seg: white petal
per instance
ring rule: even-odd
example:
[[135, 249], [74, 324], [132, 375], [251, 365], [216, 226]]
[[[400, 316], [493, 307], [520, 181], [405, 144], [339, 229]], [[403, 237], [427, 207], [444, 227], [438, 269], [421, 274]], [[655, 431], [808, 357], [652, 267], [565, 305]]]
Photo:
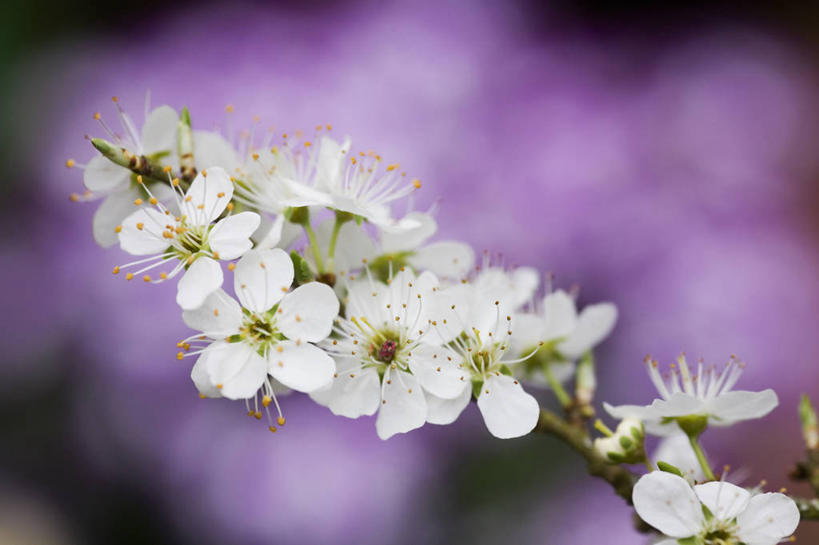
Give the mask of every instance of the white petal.
[[662, 417], [677, 417], [691, 415], [706, 415], [706, 405], [696, 397], [683, 393], [679, 392], [671, 395], [670, 399], [655, 399], [650, 406]]
[[335, 293], [328, 285], [318, 282], [310, 282], [297, 288], [283, 298], [277, 312], [277, 327], [289, 339], [310, 342], [317, 342], [326, 338], [331, 333], [333, 321], [337, 317], [340, 305]]
[[347, 317], [366, 318], [375, 328], [388, 324], [390, 317], [385, 304], [390, 301], [388, 287], [380, 281], [375, 281], [371, 284], [367, 281], [357, 281], [349, 284], [348, 289], [345, 312]]
[[319, 389], [329, 384], [335, 372], [335, 363], [329, 355], [319, 348], [308, 343], [297, 344], [291, 341], [282, 341], [273, 348], [267, 356], [268, 372], [277, 380], [286, 386], [295, 390], [308, 393]]
[[661, 471], [655, 471], [641, 477], [634, 487], [632, 497], [634, 507], [641, 519], [667, 536], [677, 538], [684, 538], [692, 536], [698, 533], [704, 524], [704, 517], [700, 503], [690, 485], [682, 477]]
[[202, 305], [194, 310], [185, 310], [182, 315], [183, 321], [189, 327], [214, 337], [222, 337], [229, 336], [238, 332], [242, 322], [242, 311], [240, 305], [222, 289], [218, 289], [207, 297]]
[[442, 277], [455, 279], [465, 277], [473, 267], [475, 258], [473, 249], [468, 244], [452, 241], [439, 241], [420, 248], [408, 259], [410, 263], [416, 270], [429, 270]]
[[504, 375], [488, 377], [481, 390], [477, 403], [487, 427], [491, 434], [501, 439], [518, 437], [527, 434], [533, 430], [537, 423], [540, 411], [539, 406], [534, 397], [524, 391], [521, 385], [514, 378]]
[[546, 321], [544, 317], [539, 314], [527, 313], [520, 313], [512, 315], [511, 327], [513, 334], [511, 337], [511, 344], [514, 352], [521, 355], [528, 352], [537, 347], [539, 342], [544, 342], [548, 340], [545, 336], [546, 330]]
[[763, 417], [770, 413], [778, 404], [778, 399], [776, 394], [771, 388], [760, 392], [740, 391], [730, 391], [719, 395], [707, 403], [707, 412], [712, 416], [711, 423], [717, 426], [724, 425], [729, 425], [736, 422]]
[[226, 260], [236, 259], [253, 247], [250, 238], [260, 223], [260, 216], [254, 212], [242, 212], [224, 218], [215, 224], [208, 236], [208, 240], [211, 250], [219, 254], [219, 259]]
[[416, 250], [437, 231], [437, 224], [434, 219], [430, 214], [419, 212], [411, 212], [404, 217], [417, 221], [418, 225], [414, 228], [401, 233], [382, 233], [380, 239], [382, 251], [385, 253], [392, 253]]
[[608, 303], [602, 303], [585, 307], [579, 316], [576, 327], [566, 340], [558, 345], [560, 352], [568, 359], [577, 359], [608, 336], [613, 328], [617, 318], [617, 310], [614, 304]]
[[162, 235], [167, 220], [165, 215], [153, 208], [144, 207], [136, 210], [123, 220], [122, 229], [119, 234], [120, 245], [122, 250], [134, 255], [144, 255], [161, 254], [170, 246], [167, 240]]
[[240, 162], [232, 146], [221, 134], [208, 131], [194, 131], [193, 135], [194, 143], [194, 159], [197, 166], [213, 165], [217, 165], [223, 168], [229, 173], [234, 173], [239, 166], [240, 168]]
[[103, 156], [96, 156], [88, 162], [83, 173], [83, 181], [86, 188], [90, 191], [97, 193], [104, 193], [127, 188], [130, 182], [130, 171], [114, 163]]
[[201, 306], [209, 295], [221, 287], [223, 280], [223, 273], [220, 265], [215, 261], [207, 257], [198, 257], [180, 279], [178, 283], [176, 300], [178, 305], [184, 310], [192, 310]]
[[799, 510], [792, 499], [781, 493], [767, 493], [757, 495], [751, 498], [746, 509], [738, 516], [737, 521], [739, 528], [737, 533], [742, 542], [748, 545], [774, 545], [793, 533], [797, 528], [800, 518]]
[[521, 267], [514, 269], [511, 273], [511, 277], [514, 297], [512, 304], [517, 307], [531, 300], [539, 285], [540, 279], [540, 275], [538, 271], [531, 267]]
[[223, 396], [229, 399], [244, 399], [254, 396], [264, 382], [267, 366], [265, 360], [257, 354], [254, 348], [243, 342], [233, 343], [218, 342], [212, 344], [199, 359], [204, 361], [211, 382], [218, 388]]
[[344, 159], [347, 157], [351, 144], [350, 138], [345, 138], [344, 142], [340, 144], [333, 139], [328, 137], [323, 137], [321, 140], [319, 154], [316, 167], [316, 182], [318, 187], [326, 189], [334, 188], [342, 176]]
[[212, 383], [207, 370], [207, 361], [205, 357], [199, 356], [191, 371], [191, 378], [197, 389], [203, 396], [211, 398], [217, 398], [221, 397], [221, 391]]
[[134, 201], [139, 195], [137, 191], [124, 190], [110, 193], [102, 202], [96, 211], [93, 218], [93, 235], [95, 240], [101, 247], [106, 248], [114, 245], [120, 240], [114, 228], [123, 223], [124, 219], [135, 211]]
[[280, 249], [276, 248], [267, 250], [252, 250], [248, 252], [237, 262], [234, 273], [234, 290], [243, 307], [254, 312], [264, 312], [270, 309], [281, 300], [293, 282], [294, 270], [292, 262], [287, 253]]
[[[223, 168], [214, 166], [205, 169], [197, 175], [185, 195], [182, 205], [182, 213], [186, 215], [188, 223], [194, 225], [207, 225], [220, 216], [233, 196], [233, 183]], [[203, 175], [206, 171], [207, 176]]]
[[706, 483], [694, 486], [694, 490], [701, 503], [705, 505], [717, 519], [727, 521], [734, 519], [745, 509], [752, 495], [746, 490], [731, 483], [720, 481], [713, 481]]
[[320, 404], [328, 407], [334, 414], [351, 418], [357, 418], [363, 415], [371, 415], [375, 413], [381, 403], [381, 383], [377, 372], [374, 368], [358, 369], [360, 362], [356, 359], [346, 358], [345, 361], [337, 360], [337, 371], [330, 385], [322, 389], [314, 391], [310, 395], [313, 400]]
[[142, 152], [146, 155], [151, 155], [163, 151], [173, 152], [176, 147], [176, 138], [179, 119], [177, 112], [169, 106], [163, 105], [151, 111], [146, 120], [142, 128], [141, 142], [142, 144]]
[[425, 391], [425, 395], [427, 406], [427, 422], [432, 424], [443, 425], [453, 423], [468, 405], [472, 395], [471, 383], [462, 388], [461, 392], [457, 397], [450, 399], [442, 399]]
[[285, 222], [284, 215], [276, 215], [274, 222], [270, 222], [265, 216], [259, 216], [262, 224], [258, 233], [254, 234], [254, 239], [257, 239], [257, 249], [271, 249], [277, 246], [282, 240], [282, 235]]
[[445, 347], [425, 345], [421, 344], [411, 350], [410, 354], [407, 358], [410, 368], [424, 389], [439, 398], [450, 399], [458, 397], [467, 386], [471, 389], [471, 378], [467, 370], [457, 367], [461, 359], [456, 353]]
[[384, 376], [385, 384], [383, 384], [383, 392], [382, 401], [376, 422], [376, 428], [378, 435], [381, 439], [386, 439], [398, 433], [405, 433], [422, 426], [426, 420], [427, 410], [426, 402], [422, 388], [414, 376], [402, 371], [388, 369]]
[[573, 332], [577, 325], [577, 314], [575, 301], [569, 294], [562, 290], [558, 290], [551, 293], [544, 298], [543, 305], [544, 308], [543, 313], [545, 321], [544, 341], [557, 339], [568, 336]]

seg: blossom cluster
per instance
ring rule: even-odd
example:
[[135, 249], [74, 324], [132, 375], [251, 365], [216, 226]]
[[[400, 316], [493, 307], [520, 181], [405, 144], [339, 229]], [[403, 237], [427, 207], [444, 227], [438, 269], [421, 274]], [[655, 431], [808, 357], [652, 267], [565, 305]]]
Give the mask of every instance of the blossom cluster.
[[[414, 194], [422, 184], [370, 149], [355, 151], [349, 138], [335, 138], [330, 125], [319, 125], [310, 139], [300, 132], [259, 138], [249, 134], [233, 142], [218, 132], [192, 130], [188, 110], [178, 113], [167, 105], [148, 111], [140, 131], [115, 100], [121, 132], [113, 129], [95, 114], [108, 138], [91, 140], [100, 154], [83, 166], [86, 192], [75, 200], [103, 199], [93, 218], [93, 236], [102, 247], [116, 246], [136, 259], [113, 268], [115, 274], [153, 284], [177, 279], [177, 300], [184, 322], [196, 332], [179, 342], [178, 359], [196, 358], [190, 375], [201, 396], [244, 400], [250, 415], [267, 417], [271, 431], [285, 423], [280, 397], [293, 390], [305, 393], [335, 414], [351, 418], [376, 414], [376, 432], [384, 439], [425, 425], [453, 423], [474, 398], [490, 433], [503, 439], [531, 433], [539, 418], [539, 403], [527, 389], [557, 384], [573, 376], [574, 364], [607, 336], [616, 322], [616, 307], [608, 303], [577, 309], [574, 294], [548, 288], [541, 297], [541, 274], [529, 267], [506, 267], [485, 256], [477, 265], [474, 250], [460, 241], [432, 240], [438, 228], [432, 212], [413, 210]], [[233, 275], [232, 295], [225, 284], [225, 274]]]
[[[84, 168], [85, 193], [71, 196], [78, 201], [102, 200], [93, 218], [93, 236], [101, 247], [116, 246], [136, 258], [114, 268], [113, 274], [154, 284], [177, 279], [176, 301], [192, 334], [178, 342], [178, 360], [194, 359], [190, 376], [201, 397], [242, 400], [249, 415], [267, 420], [271, 432], [285, 424], [282, 396], [296, 390], [347, 419], [375, 415], [376, 433], [383, 439], [430, 424], [451, 425], [474, 400], [489, 433], [503, 439], [524, 436], [536, 428], [542, 415], [537, 395], [549, 388], [568, 416], [565, 424], [583, 433], [580, 450], [611, 465], [645, 464], [649, 471], [636, 482], [631, 499], [639, 516], [675, 543], [766, 545], [775, 543], [794, 532], [800, 514], [790, 497], [741, 488], [715, 476], [697, 439], [710, 426], [725, 426], [765, 416], [778, 405], [776, 393], [733, 390], [745, 365], [734, 357], [721, 372], [700, 362], [693, 370], [683, 355], [663, 375], [656, 360], [646, 358], [647, 371], [660, 396], [647, 405], [603, 406], [619, 423], [614, 432], [598, 420], [595, 426], [604, 435], [592, 441], [584, 425], [595, 414], [592, 405], [596, 383], [593, 349], [611, 333], [618, 315], [612, 302], [577, 308], [576, 293], [552, 288], [550, 278], [541, 285], [541, 273], [530, 267], [507, 267], [485, 253], [479, 262], [470, 246], [455, 240], [433, 240], [438, 228], [432, 211], [413, 210], [414, 194], [422, 183], [371, 149], [354, 150], [350, 138], [335, 138], [330, 125], [317, 126], [311, 138], [300, 132], [259, 137], [251, 131], [233, 142], [218, 132], [192, 130], [190, 113], [163, 106], [147, 112], [140, 131], [114, 98], [121, 130], [115, 131], [95, 113], [107, 137], [90, 139], [99, 154], [83, 166], [70, 159], [67, 166]], [[663, 438], [651, 461], [645, 451], [646, 434]], [[574, 378], [574, 396], [563, 386]]]

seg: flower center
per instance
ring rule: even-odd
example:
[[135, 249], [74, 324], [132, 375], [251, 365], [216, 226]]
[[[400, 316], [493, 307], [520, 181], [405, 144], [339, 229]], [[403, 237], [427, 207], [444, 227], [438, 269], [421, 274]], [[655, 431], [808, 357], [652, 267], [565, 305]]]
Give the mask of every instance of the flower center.
[[258, 314], [255, 313], [246, 315], [240, 332], [242, 337], [256, 345], [261, 349], [269, 345], [274, 345], [282, 338], [276, 327], [275, 320], [266, 314]]
[[387, 339], [389, 340], [384, 341], [380, 348], [375, 356], [377, 359], [385, 363], [391, 363], [394, 357], [397, 348], [397, 344], [395, 341]]

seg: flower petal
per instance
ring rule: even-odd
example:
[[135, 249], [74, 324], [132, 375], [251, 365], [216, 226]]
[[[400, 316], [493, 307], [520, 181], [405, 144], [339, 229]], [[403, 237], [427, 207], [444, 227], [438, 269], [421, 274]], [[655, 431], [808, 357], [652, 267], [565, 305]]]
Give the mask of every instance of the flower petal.
[[316, 282], [310, 282], [295, 289], [284, 297], [279, 307], [277, 317], [277, 327], [289, 339], [310, 342], [317, 342], [326, 338], [331, 333], [333, 322], [338, 315], [340, 305], [333, 289], [324, 283]]
[[200, 394], [209, 398], [217, 398], [222, 397], [221, 392], [211, 381], [210, 377], [207, 370], [207, 359], [202, 356], [199, 356], [191, 371], [191, 378]]
[[250, 250], [237, 262], [234, 273], [234, 290], [243, 307], [254, 312], [264, 312], [270, 309], [281, 300], [293, 282], [294, 274], [293, 264], [287, 253], [278, 248], [266, 250]]
[[188, 224], [202, 226], [207, 225], [220, 216], [233, 196], [233, 184], [225, 170], [220, 167], [210, 167], [200, 172], [195, 178], [187, 192], [182, 203], [182, 213], [186, 215]]
[[200, 358], [204, 363], [212, 384], [216, 385], [223, 397], [230, 399], [245, 399], [254, 396], [265, 380], [267, 366], [265, 360], [256, 353], [255, 349], [246, 343], [228, 343], [220, 341], [210, 345]]
[[438, 398], [451, 399], [458, 397], [467, 385], [471, 390], [471, 379], [469, 373], [464, 369], [459, 367], [457, 362], [462, 359], [446, 347], [420, 344], [411, 350], [407, 358], [411, 370], [425, 390]]
[[117, 226], [121, 224], [127, 216], [134, 212], [135, 209], [133, 201], [139, 196], [136, 191], [125, 190], [110, 193], [102, 202], [94, 214], [92, 227], [94, 239], [100, 247], [107, 248], [112, 246], [118, 242], [119, 238], [115, 230]]
[[675, 538], [684, 538], [692, 536], [699, 532], [705, 521], [700, 503], [690, 485], [682, 477], [661, 471], [655, 471], [641, 477], [635, 485], [632, 496], [633, 505], [641, 519], [667, 536]]
[[124, 251], [134, 255], [143, 255], [162, 254], [170, 245], [162, 235], [167, 219], [162, 213], [153, 208], [144, 207], [136, 210], [123, 220], [122, 229], [119, 234], [120, 247]]
[[197, 165], [217, 165], [223, 168], [229, 173], [234, 173], [241, 164], [232, 145], [219, 133], [208, 131], [194, 131], [193, 135], [194, 145], [194, 158]]
[[209, 295], [221, 287], [223, 280], [223, 273], [220, 265], [215, 261], [207, 257], [198, 257], [180, 279], [178, 283], [176, 300], [178, 305], [184, 310], [192, 310], [201, 306]]
[[763, 417], [770, 413], [778, 404], [778, 398], [774, 390], [768, 389], [760, 392], [740, 391], [730, 391], [719, 395], [707, 402], [707, 412], [714, 418], [710, 421], [716, 426], [726, 426], [741, 421]]
[[383, 390], [381, 404], [376, 423], [376, 429], [379, 437], [384, 440], [398, 433], [404, 433], [420, 427], [425, 423], [427, 414], [427, 406], [423, 391], [416, 377], [403, 371], [388, 369], [384, 376]]
[[613, 328], [617, 318], [617, 307], [610, 303], [602, 303], [585, 307], [578, 318], [576, 327], [566, 340], [558, 345], [560, 352], [567, 358], [573, 360], [577, 359], [608, 336]]
[[334, 361], [329, 355], [319, 348], [308, 343], [298, 343], [290, 341], [281, 341], [267, 356], [268, 372], [277, 380], [286, 386], [295, 390], [308, 393], [324, 387], [330, 383], [336, 370]]
[[83, 173], [83, 181], [86, 188], [90, 191], [97, 193], [104, 193], [127, 188], [130, 182], [130, 171], [114, 163], [103, 156], [96, 156], [88, 162]]
[[687, 480], [691, 482], [705, 480], [705, 476], [701, 466], [690, 444], [688, 437], [675, 424], [673, 428], [677, 428], [674, 433], [662, 438], [654, 452], [652, 458], [655, 462], [662, 461], [670, 464], [676, 467], [682, 471]]
[[193, 310], [185, 310], [182, 315], [184, 323], [193, 329], [198, 330], [212, 337], [222, 337], [229, 336], [238, 332], [242, 322], [242, 311], [240, 305], [222, 289], [218, 289], [209, 295], [201, 306]]
[[381, 248], [384, 253], [392, 253], [408, 251], [413, 251], [418, 248], [437, 231], [437, 224], [432, 215], [420, 212], [410, 212], [404, 217], [415, 221], [419, 224], [411, 229], [404, 232], [396, 233], [385, 232], [380, 235]]
[[380, 381], [377, 371], [373, 368], [359, 369], [359, 360], [350, 358], [336, 360], [337, 371], [330, 385], [322, 389], [310, 393], [311, 398], [318, 403], [328, 407], [334, 414], [351, 418], [357, 418], [364, 415], [374, 415], [381, 402]]
[[469, 245], [454, 241], [439, 241], [417, 249], [409, 259], [410, 264], [417, 270], [429, 270], [439, 276], [454, 279], [465, 277], [473, 267], [475, 258], [473, 249]]
[[504, 375], [488, 377], [481, 390], [477, 403], [488, 429], [492, 435], [502, 439], [522, 436], [527, 434], [533, 430], [537, 423], [540, 411], [539, 406], [534, 397], [524, 391], [518, 381], [511, 377]]
[[718, 520], [729, 521], [737, 517], [746, 507], [751, 497], [750, 492], [734, 484], [723, 481], [714, 481], [694, 486], [694, 490], [701, 503], [705, 505]]
[[149, 155], [164, 151], [171, 152], [175, 150], [179, 117], [176, 111], [168, 105], [163, 105], [151, 111], [146, 119], [142, 129], [141, 141], [142, 147], [142, 154]]
[[549, 341], [565, 337], [571, 334], [577, 326], [577, 315], [576, 304], [573, 298], [566, 292], [562, 290], [557, 290], [546, 296], [543, 301], [543, 313], [545, 320], [544, 341]]
[[446, 425], [454, 422], [468, 405], [472, 395], [471, 384], [464, 387], [459, 395], [451, 399], [446, 399], [440, 398], [425, 391], [425, 395], [427, 406], [427, 422], [432, 424], [441, 425]]
[[651, 406], [661, 418], [672, 417], [677, 417], [691, 415], [703, 415], [707, 414], [706, 404], [698, 398], [681, 392], [677, 392], [672, 394], [670, 398], [666, 399], [656, 399], [652, 402]]
[[743, 543], [750, 545], [773, 545], [780, 542], [784, 538], [791, 535], [797, 528], [800, 518], [799, 511], [794, 501], [786, 495], [779, 493], [767, 493], [753, 496], [748, 503], [747, 508], [737, 516], [738, 529], [737, 534]]
[[219, 254], [219, 259], [226, 260], [236, 259], [252, 248], [250, 237], [258, 227], [261, 219], [258, 213], [252, 212], [242, 212], [231, 215], [217, 222], [208, 235], [208, 240], [211, 250]]

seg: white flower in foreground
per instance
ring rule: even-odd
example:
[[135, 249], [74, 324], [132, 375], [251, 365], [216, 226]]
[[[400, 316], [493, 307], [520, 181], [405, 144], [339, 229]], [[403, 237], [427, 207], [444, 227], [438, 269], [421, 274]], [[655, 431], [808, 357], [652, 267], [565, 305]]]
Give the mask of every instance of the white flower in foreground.
[[428, 394], [429, 413], [428, 422], [444, 424], [454, 421], [464, 409], [473, 395], [477, 398], [477, 404], [489, 432], [499, 438], [519, 437], [532, 431], [537, 423], [540, 411], [539, 406], [534, 397], [524, 391], [518, 380], [512, 374], [509, 366], [522, 361], [505, 359], [514, 333], [511, 317], [502, 312], [503, 304], [500, 299], [481, 297], [474, 285], [466, 284], [443, 290], [440, 297], [450, 305], [442, 309], [442, 319], [433, 322], [433, 339], [439, 336], [442, 341], [449, 342], [448, 346], [430, 347], [421, 354], [413, 354], [409, 361], [411, 369]]
[[685, 417], [706, 417], [707, 423], [717, 426], [728, 426], [741, 421], [764, 417], [778, 405], [777, 395], [770, 389], [758, 392], [732, 390], [742, 372], [744, 363], [732, 358], [721, 373], [712, 368], [703, 370], [703, 364], [699, 361], [697, 375], [692, 375], [684, 356], [680, 356], [677, 361], [680, 368], [672, 364], [667, 382], [660, 375], [657, 361], [646, 357], [645, 363], [652, 381], [661, 397], [646, 406], [623, 405], [615, 407], [604, 402], [605, 410], [615, 418], [635, 417], [643, 421], [650, 433], [666, 435], [679, 429], [672, 421]]
[[432, 303], [438, 280], [429, 272], [416, 277], [410, 269], [404, 269], [392, 278], [389, 285], [373, 280], [360, 280], [351, 283], [348, 288], [345, 317], [339, 319], [336, 329], [339, 338], [325, 341], [322, 345], [336, 360], [337, 371], [327, 388], [312, 393], [311, 397], [317, 402], [330, 408], [333, 413], [351, 418], [378, 413], [376, 428], [379, 438], [386, 439], [397, 433], [404, 433], [422, 426], [427, 419], [427, 402], [418, 378], [411, 368], [411, 362], [434, 357], [422, 340], [428, 335], [430, 324], [429, 312], [435, 308]]
[[[170, 262], [176, 263], [169, 272], [162, 271], [155, 281], [149, 274], [142, 277], [147, 282], [159, 282], [185, 271], [178, 284], [177, 303], [185, 310], [198, 308], [207, 297], [222, 285], [223, 273], [218, 261], [236, 259], [250, 249], [252, 244], [249, 238], [259, 225], [260, 216], [253, 212], [233, 213], [215, 222], [228, 206], [233, 192], [233, 184], [223, 169], [216, 167], [198, 173], [184, 197], [176, 194], [181, 215], [176, 217], [153, 196], [149, 200], [157, 208], [141, 208], [129, 215], [117, 229], [121, 248], [130, 254], [151, 256], [114, 268], [115, 273], [127, 267], [140, 267], [135, 271], [126, 273], [129, 279]], [[135, 202], [141, 205], [141, 198]]]
[[[192, 379], [203, 396], [236, 399], [255, 398], [261, 388], [262, 404], [265, 408], [275, 399], [276, 382], [300, 392], [311, 392], [328, 385], [336, 369], [332, 358], [314, 344], [325, 339], [330, 333], [339, 309], [339, 303], [332, 289], [325, 284], [311, 282], [289, 291], [294, 275], [293, 265], [287, 253], [280, 249], [249, 251], [235, 266], [234, 288], [239, 303], [221, 290], [211, 294], [200, 308], [183, 312], [183, 319], [187, 325], [202, 332], [179, 343], [189, 348], [188, 342], [203, 346], [189, 353], [179, 352], [179, 357], [199, 354], [199, 358], [192, 371]], [[277, 403], [281, 424], [281, 411]]]
[[[105, 197], [95, 213], [93, 220], [93, 234], [96, 242], [103, 247], [110, 247], [118, 241], [114, 229], [129, 214], [133, 211], [134, 201], [145, 196], [143, 189], [136, 183], [134, 175], [130, 169], [118, 165], [101, 155], [93, 157], [84, 168], [83, 181], [87, 190], [93, 194]], [[119, 117], [125, 133], [125, 137], [119, 137], [103, 123], [104, 128], [115, 144], [127, 149], [136, 155], [145, 156], [167, 165], [174, 165], [179, 162], [175, 157], [176, 138], [179, 116], [170, 106], [163, 105], [147, 113], [141, 132], [137, 131], [133, 123], [117, 104]], [[171, 190], [166, 184], [152, 182], [150, 189], [159, 201], [172, 201], [173, 197]], [[102, 122], [98, 113], [94, 117]]]
[[528, 362], [526, 379], [542, 386], [547, 385], [541, 369], [529, 367], [545, 362], [549, 363], [552, 372], [557, 380], [562, 382], [571, 377], [574, 371], [573, 363], [604, 340], [611, 332], [617, 320], [617, 307], [611, 303], [600, 303], [586, 306], [579, 314], [574, 298], [564, 290], [557, 290], [545, 296], [540, 307], [533, 312], [522, 312], [515, 314], [516, 332], [513, 344], [514, 349], [518, 354], [528, 353], [535, 347], [542, 343], [539, 355]]
[[662, 541], [661, 545], [671, 545], [684, 542], [699, 545], [774, 545], [792, 534], [798, 526], [800, 515], [795, 502], [786, 495], [779, 493], [768, 493], [753, 495], [748, 491], [730, 483], [715, 481], [691, 487], [686, 480], [670, 473], [656, 471], [641, 477], [634, 487], [632, 498], [635, 510], [643, 520], [671, 539]]

